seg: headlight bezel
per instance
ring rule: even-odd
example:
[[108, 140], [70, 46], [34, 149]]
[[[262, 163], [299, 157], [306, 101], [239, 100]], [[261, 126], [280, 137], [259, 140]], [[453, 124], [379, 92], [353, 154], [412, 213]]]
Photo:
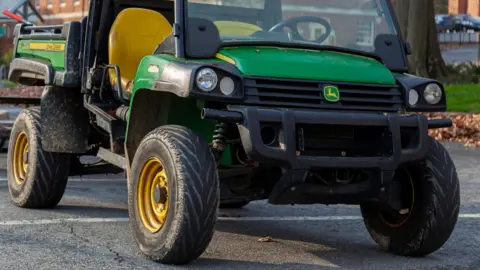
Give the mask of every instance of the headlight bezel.
[[[243, 91], [243, 78], [240, 76], [233, 73], [235, 72], [229, 72], [223, 69], [216, 66], [208, 65], [202, 65], [195, 69], [192, 73], [193, 77], [192, 90], [191, 95], [206, 99], [215, 100], [230, 100], [235, 99], [239, 100], [243, 99], [244, 94]], [[211, 69], [216, 73], [217, 77], [217, 81], [216, 85], [213, 90], [207, 92], [202, 90], [197, 84], [197, 77], [200, 72], [206, 69]], [[234, 89], [230, 95], [224, 94], [220, 88], [222, 80], [227, 77], [233, 80], [234, 85]]]
[[[445, 89], [443, 85], [439, 82], [435, 80], [431, 79], [414, 76], [412, 75], [403, 74], [396, 76], [397, 81], [405, 96], [404, 99], [404, 106], [406, 112], [445, 112], [447, 108]], [[432, 84], [436, 84], [441, 90], [442, 95], [440, 99], [437, 104], [432, 104], [428, 103], [425, 97], [425, 90], [427, 86]], [[410, 97], [409, 95], [411, 89], [417, 90], [419, 97], [418, 103], [414, 105], [410, 105], [409, 101]]]

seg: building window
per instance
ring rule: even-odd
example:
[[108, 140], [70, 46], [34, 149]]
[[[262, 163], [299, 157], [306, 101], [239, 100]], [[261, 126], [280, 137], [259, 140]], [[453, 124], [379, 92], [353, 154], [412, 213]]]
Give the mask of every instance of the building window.
[[61, 7], [65, 7], [66, 5], [66, 0], [60, 0], [60, 5]]
[[50, 9], [53, 8], [53, 0], [48, 0], [47, 5], [48, 3], [47, 7]]
[[374, 42], [374, 23], [371, 21], [359, 21], [357, 24], [357, 35], [356, 42], [358, 45], [367, 46], [372, 46]]
[[74, 6], [79, 6], [80, 4], [80, 0], [74, 0]]

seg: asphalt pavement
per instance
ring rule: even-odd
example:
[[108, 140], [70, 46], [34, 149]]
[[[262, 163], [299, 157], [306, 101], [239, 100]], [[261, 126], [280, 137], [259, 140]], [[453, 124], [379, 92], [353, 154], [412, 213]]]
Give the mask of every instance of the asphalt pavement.
[[[263, 201], [252, 203], [241, 210], [222, 211], [214, 238], [208, 249], [201, 258], [190, 265], [176, 268], [207, 269], [317, 269], [340, 268], [369, 269], [480, 269], [480, 236], [477, 232], [480, 218], [480, 150], [468, 150], [457, 144], [447, 144], [455, 160], [460, 177], [462, 198], [461, 215], [454, 233], [444, 247], [435, 253], [424, 258], [408, 258], [391, 255], [379, 250], [366, 231], [357, 206], [272, 206]], [[144, 259], [134, 243], [128, 221], [125, 179], [120, 175], [111, 176], [101, 175], [85, 178], [71, 178], [65, 196], [57, 208], [50, 210], [27, 210], [14, 207], [9, 201], [5, 171], [0, 171], [0, 269], [156, 269], [171, 268]], [[263, 243], [258, 239], [271, 236], [272, 241]], [[5, 154], [1, 154], [0, 163], [5, 161]]]
[[465, 62], [475, 62], [480, 60], [480, 46], [478, 45], [473, 45], [469, 46], [466, 46], [461, 48], [453, 49], [442, 51], [442, 55], [444, 60], [447, 64], [451, 64]]

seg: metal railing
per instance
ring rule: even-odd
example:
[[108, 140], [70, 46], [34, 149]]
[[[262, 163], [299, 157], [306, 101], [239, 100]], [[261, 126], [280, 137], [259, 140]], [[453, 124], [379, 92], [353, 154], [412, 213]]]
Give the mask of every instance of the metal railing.
[[440, 32], [442, 33], [438, 33], [438, 39], [441, 44], [444, 43], [456, 43], [461, 45], [462, 44], [475, 44], [480, 43], [479, 33], [477, 32]]

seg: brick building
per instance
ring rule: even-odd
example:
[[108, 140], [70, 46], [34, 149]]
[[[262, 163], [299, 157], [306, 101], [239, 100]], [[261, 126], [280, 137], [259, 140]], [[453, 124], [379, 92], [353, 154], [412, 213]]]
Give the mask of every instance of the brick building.
[[469, 14], [475, 17], [480, 17], [480, 0], [449, 0], [448, 6], [448, 10], [449, 14]]
[[43, 16], [46, 24], [55, 24], [70, 21], [79, 20], [88, 14], [89, 0], [32, 0], [37, 8]]

